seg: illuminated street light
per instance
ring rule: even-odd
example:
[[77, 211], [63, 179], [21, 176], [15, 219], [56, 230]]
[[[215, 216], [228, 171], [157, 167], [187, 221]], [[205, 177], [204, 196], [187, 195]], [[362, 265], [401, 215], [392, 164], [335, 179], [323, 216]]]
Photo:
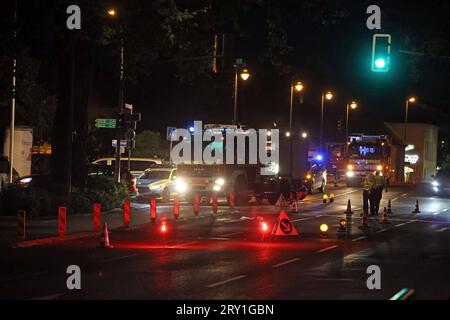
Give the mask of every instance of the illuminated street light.
[[404, 135], [403, 139], [405, 144], [406, 144], [406, 140], [407, 136], [406, 135], [408, 119], [409, 104], [411, 103], [415, 103], [417, 99], [413, 95], [406, 100], [405, 107], [405, 118], [404, 131]]
[[[346, 114], [346, 141], [348, 141], [349, 131], [349, 110], [355, 110], [358, 106], [358, 105], [354, 100], [349, 103], [347, 103]], [[348, 151], [348, 148], [347, 149]]]
[[324, 101], [325, 99], [329, 101], [331, 101], [333, 97], [333, 93], [330, 91], [325, 92], [327, 93], [322, 93], [321, 98], [321, 117], [320, 136], [320, 143], [319, 145], [321, 149], [322, 147], [323, 135], [323, 131], [324, 113]]
[[288, 130], [285, 134], [286, 137], [290, 137], [291, 135], [291, 134]]
[[243, 69], [243, 70], [240, 75], [241, 79], [245, 81], [250, 77], [250, 74], [247, 69]]
[[301, 92], [303, 88], [303, 84], [301, 82], [297, 82], [294, 87], [297, 92]]
[[108, 15], [112, 16], [116, 16], [116, 12], [115, 9], [111, 8], [112, 9], [108, 9], [107, 14], [108, 12]]
[[309, 136], [308, 135], [307, 132], [302, 132], [301, 137], [305, 139]]

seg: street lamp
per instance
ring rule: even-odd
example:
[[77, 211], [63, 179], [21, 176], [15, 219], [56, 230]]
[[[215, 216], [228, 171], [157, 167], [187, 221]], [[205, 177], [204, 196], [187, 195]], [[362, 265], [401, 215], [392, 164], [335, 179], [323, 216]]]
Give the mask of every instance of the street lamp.
[[415, 103], [417, 99], [415, 98], [417, 97], [412, 96], [407, 99], [405, 105], [405, 117], [404, 130], [404, 134], [403, 141], [404, 139], [404, 144], [408, 144], [406, 142], [406, 136], [407, 124], [408, 118], [409, 104], [411, 103]]
[[302, 132], [301, 137], [304, 139], [306, 139], [308, 136], [307, 132]]
[[326, 100], [331, 101], [333, 97], [333, 96], [332, 92], [329, 91], [325, 93], [322, 93], [321, 98], [321, 119], [320, 144], [320, 148], [322, 148], [323, 138], [323, 129], [324, 111], [324, 101]]
[[291, 135], [291, 134], [288, 130], [285, 134], [286, 137], [290, 137]]
[[236, 64], [235, 71], [234, 92], [234, 98], [233, 119], [233, 124], [237, 124], [237, 117], [238, 97], [238, 86], [239, 76], [242, 80], [246, 81], [250, 76], [248, 69], [242, 69], [241, 73], [240, 71], [240, 66]]
[[304, 86], [303, 86], [302, 82], [299, 81], [294, 84], [295, 83], [291, 83], [290, 98], [290, 115], [289, 128], [292, 129], [292, 124], [293, 106], [293, 102], [294, 90], [299, 93], [303, 90]]
[[[358, 106], [356, 102], [354, 101], [349, 102], [351, 103], [347, 103], [346, 114], [346, 142], [348, 142], [349, 131], [349, 110], [355, 110]], [[349, 143], [345, 144], [348, 145], [348, 144]]]
[[[119, 114], [122, 113], [124, 102], [124, 35], [122, 22], [119, 17], [120, 39], [120, 79], [118, 100]], [[120, 182], [121, 161], [120, 148], [121, 143], [120, 130], [118, 125], [116, 131], [116, 139], [117, 143], [116, 144], [115, 169], [115, 173], [117, 182]], [[108, 8], [107, 13], [110, 17], [117, 18], [117, 11], [113, 8]]]

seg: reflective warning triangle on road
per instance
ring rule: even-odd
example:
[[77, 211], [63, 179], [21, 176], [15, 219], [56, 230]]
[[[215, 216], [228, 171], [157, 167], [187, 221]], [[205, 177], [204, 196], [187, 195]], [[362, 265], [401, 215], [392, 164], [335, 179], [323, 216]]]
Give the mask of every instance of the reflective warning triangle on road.
[[284, 210], [282, 210], [274, 226], [272, 231], [272, 235], [281, 236], [287, 236], [298, 235], [298, 233], [294, 226], [287, 215]]
[[280, 194], [280, 196], [277, 201], [275, 205], [276, 208], [289, 207], [289, 203], [288, 202], [285, 198], [283, 194]]

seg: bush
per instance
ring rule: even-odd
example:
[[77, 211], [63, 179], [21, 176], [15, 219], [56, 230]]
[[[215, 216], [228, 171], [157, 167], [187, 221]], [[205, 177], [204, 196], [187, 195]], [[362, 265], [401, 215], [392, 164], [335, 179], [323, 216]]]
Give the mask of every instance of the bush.
[[62, 186], [50, 186], [44, 189], [35, 187], [25, 188], [13, 185], [7, 188], [0, 197], [0, 215], [12, 215], [16, 214], [17, 210], [25, 210], [30, 216], [49, 215], [57, 215], [57, 210], [59, 206], [66, 206], [68, 214], [77, 213], [88, 213], [92, 212], [93, 202], [99, 202], [102, 206], [102, 210], [107, 211], [121, 206], [123, 202], [128, 196], [128, 183], [117, 183], [113, 177], [89, 177], [87, 183], [87, 187], [83, 190], [74, 189], [70, 196], [61, 195]]

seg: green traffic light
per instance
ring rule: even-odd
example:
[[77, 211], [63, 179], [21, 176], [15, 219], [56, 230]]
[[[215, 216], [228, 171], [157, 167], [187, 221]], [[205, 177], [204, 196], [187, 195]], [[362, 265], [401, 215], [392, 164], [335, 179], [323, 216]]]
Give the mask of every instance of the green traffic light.
[[385, 59], [381, 58], [379, 58], [375, 60], [375, 66], [380, 69], [384, 68], [386, 66], [386, 62]]

